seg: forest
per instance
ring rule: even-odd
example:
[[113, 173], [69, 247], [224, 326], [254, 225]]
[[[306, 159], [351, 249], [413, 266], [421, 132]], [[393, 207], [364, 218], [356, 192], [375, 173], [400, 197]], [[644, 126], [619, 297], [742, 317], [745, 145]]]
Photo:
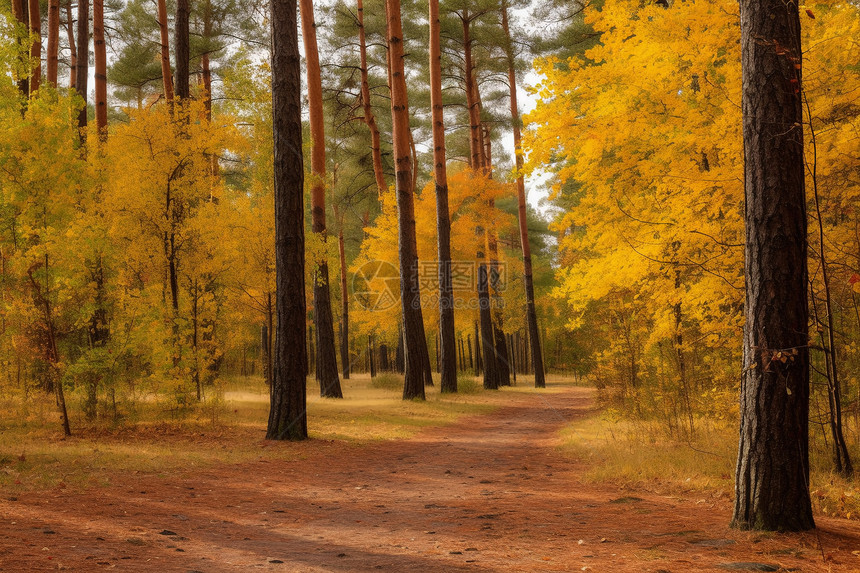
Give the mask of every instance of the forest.
[[[200, 470], [234, 468], [265, 448], [282, 456], [322, 456], [327, 439], [357, 447], [381, 440], [394, 452], [448, 427], [467, 431], [473, 415], [506, 440], [508, 424], [554, 435], [565, 458], [590, 467], [569, 477], [591, 486], [712, 496], [722, 537], [752, 531], [826, 531], [814, 549], [822, 567], [856, 561], [860, 533], [851, 523], [860, 509], [855, 473], [860, 440], [860, 4], [825, 0], [803, 5], [774, 0], [428, 0], [0, 0], [0, 488], [27, 495], [68, 482], [112, 481], [125, 471], [158, 472], [159, 448], [165, 447], [162, 472], [189, 471], [178, 458], [200, 456]], [[138, 462], [88, 459], [87, 450], [116, 452], [139, 440]], [[223, 459], [192, 443], [197, 434], [232, 452]], [[640, 570], [631, 560], [595, 569]], [[540, 407], [556, 412], [555, 427], [541, 421]], [[737, 553], [753, 538], [730, 537]], [[442, 564], [391, 562], [432, 570]]]

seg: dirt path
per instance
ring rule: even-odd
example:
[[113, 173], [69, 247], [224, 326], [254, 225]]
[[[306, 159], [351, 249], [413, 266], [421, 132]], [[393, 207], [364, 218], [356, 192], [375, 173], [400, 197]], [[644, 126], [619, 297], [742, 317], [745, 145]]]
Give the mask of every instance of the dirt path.
[[645, 572], [726, 571], [718, 565], [755, 562], [800, 571], [860, 571], [860, 528], [844, 520], [819, 519], [820, 535], [827, 560], [822, 557], [816, 533], [777, 536], [728, 530], [729, 508], [726, 503], [668, 497], [579, 483], [582, 466], [558, 453], [556, 431], [567, 421], [586, 412], [592, 402], [589, 390], [567, 389], [557, 394], [523, 395], [520, 403], [491, 415], [464, 419], [454, 426], [429, 430], [412, 439], [361, 447], [318, 441], [284, 446], [302, 448], [299, 462], [260, 462], [213, 468], [188, 477], [128, 476], [117, 478], [111, 486], [83, 492], [55, 491], [0, 500], [0, 570], [12, 572], [66, 570], [90, 572], [100, 570], [173, 572], [294, 571], [578, 571]]

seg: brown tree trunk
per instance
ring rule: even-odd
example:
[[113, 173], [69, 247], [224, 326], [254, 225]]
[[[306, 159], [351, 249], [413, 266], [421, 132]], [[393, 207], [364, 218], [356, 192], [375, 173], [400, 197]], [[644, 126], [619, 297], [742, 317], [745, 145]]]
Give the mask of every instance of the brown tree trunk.
[[506, 38], [506, 52], [508, 63], [508, 76], [510, 92], [510, 105], [513, 129], [517, 178], [518, 218], [524, 269], [523, 274], [526, 298], [526, 316], [531, 346], [531, 362], [534, 366], [535, 376], [535, 387], [540, 388], [545, 387], [545, 377], [542, 353], [539, 341], [535, 302], [532, 263], [528, 233], [526, 201], [524, 179], [522, 174], [523, 162], [520, 121], [516, 89], [516, 72], [512, 38], [509, 29], [507, 7], [507, 2], [504, 2], [502, 8], [502, 23]]
[[483, 351], [483, 366], [484, 378], [483, 385], [485, 389], [495, 390], [499, 388], [496, 366], [494, 331], [489, 309], [490, 303], [488, 286], [489, 282], [489, 270], [485, 260], [480, 260], [478, 270], [478, 297], [480, 312], [481, 347]]
[[168, 24], [168, 17], [167, 13], [166, 0], [158, 0], [158, 18], [161, 48], [160, 52], [161, 56], [161, 69], [163, 78], [164, 94], [165, 99], [168, 105], [172, 106], [174, 95], [173, 81], [170, 63], [170, 50]]
[[809, 386], [807, 267], [807, 239], [801, 98], [801, 44], [798, 6], [777, 0], [742, 0], [740, 4], [743, 80], [742, 92], [746, 206], [745, 211], [746, 242], [745, 253], [746, 292], [743, 365], [740, 406], [740, 439], [736, 478], [736, 497], [732, 522], [734, 527], [769, 530], [805, 530], [814, 527], [809, 490], [808, 424]]
[[[300, 0], [301, 22], [306, 63], [310, 125], [312, 144], [311, 158], [313, 179], [311, 193], [312, 231], [319, 236], [324, 246], [326, 241], [325, 189], [326, 185], [326, 159], [321, 75], [312, 0]], [[320, 395], [324, 397], [343, 398], [337, 366], [336, 349], [330, 296], [329, 275], [325, 249], [323, 249], [320, 260], [316, 261], [313, 291], [314, 299], [314, 316], [317, 334], [317, 377], [320, 383]]]
[[478, 106], [477, 97], [475, 93], [476, 83], [474, 77], [474, 66], [472, 54], [471, 21], [468, 10], [464, 10], [461, 16], [463, 31], [463, 37], [465, 85], [466, 98], [470, 128], [469, 150], [470, 154], [468, 164], [473, 170], [478, 171], [483, 167], [483, 154], [481, 142], [480, 112]]
[[[29, 30], [29, 5], [28, 0], [12, 0], [12, 8], [13, 14], [18, 22]], [[28, 73], [23, 73], [18, 79], [17, 85], [22, 97], [26, 99], [29, 95], [30, 88], [29, 86], [30, 82]], [[22, 49], [21, 58], [21, 63], [24, 70], [28, 70], [28, 65], [25, 64], [26, 55]], [[29, 49], [25, 51], [29, 54]]]
[[72, 0], [68, 0], [66, 4], [66, 22], [68, 41], [70, 53], [70, 88], [74, 90], [76, 86], [77, 66], [77, 46], [75, 42], [73, 23], [72, 4]]
[[442, 96], [439, 0], [429, 0], [429, 13], [430, 34], [429, 43], [430, 93], [432, 112], [432, 128], [437, 220], [440, 330], [439, 337], [441, 392], [457, 392], [457, 383], [453, 288], [451, 268], [451, 246], [450, 242], [451, 226], [448, 198], [448, 193], [443, 103]]
[[276, 237], [276, 298], [277, 316], [270, 412], [266, 438], [298, 440], [307, 438], [306, 383], [308, 364], [306, 345], [306, 309], [304, 273], [305, 257], [303, 188], [304, 184], [304, 171], [302, 153], [301, 79], [296, 2], [288, 0], [271, 0], [272, 50], [272, 83], [274, 150], [274, 177]]
[[39, 89], [41, 78], [41, 29], [40, 6], [39, 0], [28, 0], [29, 4], [28, 8], [29, 16], [29, 28], [33, 38], [30, 51], [30, 55], [31, 61], [35, 63], [31, 73], [29, 88], [31, 95]]
[[107, 134], [107, 104], [106, 51], [104, 29], [104, 0], [93, 0], [93, 28], [94, 50], [95, 82], [95, 115], [100, 138], [105, 138]]
[[[817, 167], [817, 144], [816, 133], [809, 104], [804, 95], [804, 101], [809, 122], [813, 160], [809, 169], [813, 186], [813, 196], [816, 213], [819, 244], [819, 258], [821, 265], [826, 321], [825, 329], [827, 334], [827, 342], [825, 356], [828, 383], [831, 426], [834, 445], [834, 460], [837, 472], [847, 477], [853, 476], [853, 467], [843, 431], [841, 389], [838, 376], [836, 334], [829, 277], [829, 270], [826, 256], [823, 220], [818, 186]], [[816, 310], [816, 324], [819, 324]], [[816, 303], [813, 299], [813, 310]]]
[[386, 0], [387, 30], [389, 45], [389, 75], [391, 83], [391, 103], [393, 130], [393, 147], [396, 170], [396, 188], [398, 211], [398, 230], [401, 283], [401, 296], [405, 335], [406, 364], [403, 399], [425, 399], [424, 384], [424, 354], [429, 367], [429, 358], [424, 333], [418, 272], [418, 262], [414, 205], [408, 101], [404, 65], [404, 50], [401, 17], [400, 0]]
[[341, 351], [342, 371], [343, 379], [346, 380], [350, 379], [351, 366], [349, 348], [349, 302], [347, 278], [343, 231], [341, 222], [341, 228], [339, 229], [338, 240], [340, 263], [340, 276], [342, 297], [341, 300], [341, 310], [342, 314], [341, 323], [342, 327], [341, 340]]
[[[493, 327], [495, 347], [497, 386], [510, 386], [510, 369], [504, 331], [504, 315], [502, 311], [501, 280], [498, 257], [498, 243], [496, 238], [495, 231], [487, 231], [490, 259], [489, 273], [490, 305], [492, 309]], [[485, 166], [488, 170], [491, 162], [485, 161]], [[489, 203], [491, 208], [495, 208], [492, 198]]]
[[77, 44], [76, 73], [75, 89], [84, 101], [84, 105], [79, 114], [78, 121], [78, 126], [82, 131], [87, 125], [88, 119], [87, 98], [89, 69], [88, 65], [89, 59], [89, 0], [78, 0]]
[[60, 20], [60, 9], [59, 0], [49, 0], [48, 21], [48, 36], [46, 61], [47, 63], [46, 76], [47, 81], [55, 88], [57, 84], [58, 74], [58, 56], [59, 42]]
[[189, 4], [189, 0], [177, 0], [177, 5], [175, 21], [175, 36], [174, 40], [175, 44], [174, 52], [175, 62], [175, 94], [178, 99], [182, 100], [190, 98], [190, 43], [189, 20], [190, 11]]
[[360, 60], [361, 72], [361, 95], [363, 107], [364, 121], [367, 125], [371, 133], [371, 146], [373, 166], [377, 189], [380, 194], [386, 191], [387, 187], [385, 183], [381, 152], [381, 139], [377, 123], [371, 105], [368, 75], [366, 40], [366, 33], [364, 25], [364, 15], [363, 0], [358, 0], [357, 5], [359, 32]]
[[[201, 66], [202, 74], [204, 107], [207, 121], [211, 121], [212, 103], [212, 91], [211, 78], [210, 57], [208, 52], [201, 54]], [[203, 30], [204, 38], [209, 39], [212, 37], [212, 13], [211, 0], [207, 0], [204, 7], [203, 24]], [[217, 174], [214, 170], [218, 163], [213, 163], [213, 171]]]

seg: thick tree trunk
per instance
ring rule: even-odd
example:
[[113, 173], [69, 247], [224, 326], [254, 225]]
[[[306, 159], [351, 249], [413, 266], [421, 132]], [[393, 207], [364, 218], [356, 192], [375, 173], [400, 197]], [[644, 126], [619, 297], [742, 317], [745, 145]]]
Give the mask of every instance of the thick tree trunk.
[[307, 439], [306, 394], [306, 379], [308, 367], [306, 344], [306, 308], [304, 270], [305, 261], [304, 218], [304, 171], [302, 153], [301, 79], [296, 2], [288, 0], [271, 0], [272, 41], [272, 77], [276, 243], [276, 297], [277, 317], [270, 413], [267, 428], [267, 439]]
[[78, 0], [77, 45], [77, 60], [75, 88], [78, 93], [84, 99], [84, 105], [79, 114], [78, 121], [78, 126], [80, 130], [86, 128], [88, 120], [88, 112], [86, 103], [87, 99], [89, 67], [89, 0]]
[[809, 491], [808, 424], [809, 383], [806, 216], [801, 99], [801, 50], [798, 6], [777, 0], [744, 0], [740, 1], [743, 79], [743, 121], [746, 207], [745, 212], [746, 240], [745, 258], [746, 292], [743, 368], [740, 403], [740, 439], [736, 479], [736, 497], [732, 523], [735, 527], [770, 530], [805, 530], [814, 527]]
[[104, 28], [104, 0], [93, 0], [93, 28], [95, 79], [95, 110], [97, 126], [100, 138], [105, 138], [107, 134], [107, 103], [106, 52]]
[[60, 21], [60, 9], [59, 0], [49, 0], [48, 9], [48, 30], [46, 64], [46, 80], [51, 86], [56, 87], [58, 76], [58, 57], [59, 43]]
[[29, 14], [29, 28], [33, 38], [30, 51], [30, 56], [33, 66], [31, 73], [29, 88], [31, 95], [39, 89], [41, 78], [41, 28], [40, 5], [39, 0], [28, 0], [29, 4], [28, 8]]
[[163, 79], [164, 95], [165, 99], [169, 106], [172, 106], [174, 95], [173, 81], [170, 63], [170, 50], [168, 24], [168, 17], [167, 13], [166, 0], [158, 0], [158, 18], [161, 48], [160, 52], [161, 60], [161, 68]]
[[406, 367], [403, 399], [425, 398], [424, 385], [424, 360], [429, 367], [429, 358], [424, 333], [418, 272], [418, 262], [413, 188], [408, 101], [404, 65], [404, 51], [400, 4], [400, 0], [386, 0], [387, 30], [389, 45], [389, 73], [391, 84], [391, 103], [393, 130], [393, 147], [396, 170], [396, 187], [398, 214], [399, 257], [401, 278], [401, 298], [404, 321], [406, 356]]
[[358, 0], [357, 5], [359, 32], [360, 60], [361, 74], [361, 91], [364, 119], [371, 133], [371, 142], [372, 160], [377, 189], [380, 194], [386, 191], [387, 187], [385, 183], [381, 152], [381, 139], [375, 116], [372, 110], [369, 86], [366, 41], [366, 33], [364, 25], [364, 13], [363, 0]]
[[190, 43], [189, 20], [190, 11], [189, 4], [189, 0], [177, 0], [177, 5], [175, 23], [175, 36], [174, 40], [175, 44], [174, 54], [176, 67], [175, 70], [175, 93], [177, 98], [181, 100], [186, 99], [190, 97]]
[[508, 76], [510, 92], [510, 106], [512, 119], [517, 175], [516, 183], [517, 187], [519, 229], [522, 248], [524, 270], [523, 275], [526, 298], [526, 316], [531, 346], [531, 362], [534, 366], [535, 374], [535, 387], [540, 388], [545, 387], [545, 377], [542, 353], [539, 341], [535, 302], [532, 263], [528, 233], [526, 201], [524, 179], [522, 174], [523, 160], [521, 139], [520, 116], [518, 106], [516, 88], [516, 72], [513, 45], [509, 30], [507, 8], [507, 2], [503, 2], [502, 11], [502, 23], [506, 38], [506, 52], [508, 63]]
[[450, 242], [451, 224], [449, 210], [443, 104], [442, 99], [439, 0], [429, 0], [430, 37], [429, 41], [430, 93], [432, 112], [433, 155], [435, 182], [437, 221], [440, 330], [440, 386], [442, 392], [457, 392], [457, 383], [453, 289], [451, 267], [451, 246]]
[[[312, 231], [319, 236], [324, 246], [326, 242], [325, 189], [326, 185], [326, 161], [321, 73], [318, 53], [313, 4], [312, 0], [300, 0], [301, 22], [306, 63], [310, 125], [312, 144], [311, 158], [313, 179], [311, 193]], [[314, 289], [314, 316], [316, 324], [318, 346], [317, 351], [317, 377], [320, 383], [320, 395], [324, 397], [343, 398], [337, 366], [336, 347], [330, 296], [329, 275], [325, 249], [318, 255], [324, 258], [316, 261]]]

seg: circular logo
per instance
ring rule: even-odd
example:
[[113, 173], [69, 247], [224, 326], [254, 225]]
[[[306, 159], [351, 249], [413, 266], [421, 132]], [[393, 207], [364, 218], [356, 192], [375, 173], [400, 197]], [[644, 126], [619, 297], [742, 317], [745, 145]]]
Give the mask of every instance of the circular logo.
[[362, 265], [352, 276], [353, 295], [358, 303], [363, 309], [371, 311], [382, 311], [390, 309], [400, 302], [400, 280], [398, 268], [385, 261], [371, 261]]

